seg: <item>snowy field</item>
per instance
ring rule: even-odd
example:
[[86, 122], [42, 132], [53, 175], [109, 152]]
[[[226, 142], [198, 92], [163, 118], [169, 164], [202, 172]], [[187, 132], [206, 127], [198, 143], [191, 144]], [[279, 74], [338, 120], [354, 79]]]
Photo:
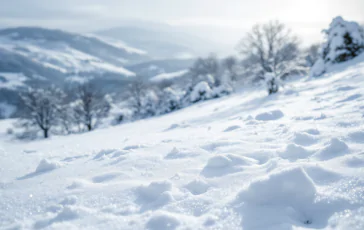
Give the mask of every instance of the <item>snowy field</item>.
[[89, 133], [29, 142], [12, 141], [5, 133], [11, 121], [0, 122], [0, 229], [148, 229], [152, 230], [175, 229], [242, 229], [246, 230], [273, 229], [277, 230], [310, 229], [340, 229], [345, 230], [364, 229], [364, 61], [319, 78], [292, 82], [277, 94], [269, 97], [264, 90], [244, 91], [227, 97], [198, 104], [171, 114], [105, 129], [100, 129]]

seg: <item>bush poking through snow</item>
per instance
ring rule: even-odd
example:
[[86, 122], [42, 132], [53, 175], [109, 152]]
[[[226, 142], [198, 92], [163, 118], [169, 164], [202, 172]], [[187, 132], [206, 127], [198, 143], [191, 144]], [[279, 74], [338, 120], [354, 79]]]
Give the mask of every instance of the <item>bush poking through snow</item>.
[[278, 92], [279, 88], [279, 79], [274, 75], [276, 74], [270, 73], [266, 73], [265, 76], [265, 80], [268, 92], [268, 94], [273, 94]]

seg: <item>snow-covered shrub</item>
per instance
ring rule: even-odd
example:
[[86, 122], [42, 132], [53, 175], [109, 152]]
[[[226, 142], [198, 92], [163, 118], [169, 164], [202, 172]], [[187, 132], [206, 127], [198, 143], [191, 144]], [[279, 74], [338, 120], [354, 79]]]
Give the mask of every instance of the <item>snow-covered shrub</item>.
[[341, 17], [335, 17], [331, 23], [329, 29], [325, 31], [328, 40], [323, 46], [322, 55], [325, 62], [331, 62], [333, 63], [346, 61], [351, 59], [363, 52], [364, 48], [364, 31], [362, 27], [358, 23], [354, 22], [346, 21]]
[[149, 91], [145, 93], [144, 97], [142, 97], [141, 104], [142, 105], [141, 107], [140, 114], [139, 114], [142, 118], [149, 117], [153, 116], [157, 114], [157, 110], [159, 99], [155, 92], [151, 90], [149, 90]]
[[279, 79], [272, 73], [266, 73], [265, 76], [265, 80], [267, 87], [268, 93], [271, 94], [278, 92], [279, 88]]
[[222, 84], [224, 85], [221, 85], [217, 87], [212, 88], [211, 95], [214, 98], [222, 97], [228, 95], [232, 93], [233, 91], [232, 87], [227, 84]]
[[333, 64], [347, 61], [357, 56], [364, 51], [364, 29], [356, 22], [346, 21], [340, 16], [333, 19], [328, 29], [323, 31], [326, 36], [326, 40], [321, 49], [321, 53], [320, 57], [313, 66], [310, 73], [311, 76], [318, 76], [324, 73], [329, 65]]
[[204, 81], [201, 81], [203, 82], [199, 82], [196, 86], [194, 86], [192, 91], [190, 95], [190, 102], [194, 103], [199, 101], [204, 100], [210, 99], [212, 95], [212, 91], [208, 83]]
[[180, 96], [176, 91], [169, 87], [168, 87], [164, 89], [160, 99], [160, 103], [159, 108], [161, 114], [171, 112], [180, 108], [181, 108], [181, 100]]

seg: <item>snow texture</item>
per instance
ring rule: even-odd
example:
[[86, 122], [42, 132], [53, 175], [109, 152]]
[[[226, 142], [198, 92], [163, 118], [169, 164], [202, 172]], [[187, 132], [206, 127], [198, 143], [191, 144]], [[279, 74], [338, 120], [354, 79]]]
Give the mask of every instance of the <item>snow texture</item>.
[[[249, 230], [358, 229], [364, 228], [364, 129], [364, 99], [364, 56], [360, 55], [343, 63], [332, 64], [336, 70], [319, 78], [292, 80], [288, 85], [295, 93], [284, 94], [288, 87], [274, 95], [268, 96], [265, 89], [252, 89], [247, 87], [223, 98], [206, 101], [164, 115], [80, 134], [65, 136], [55, 136], [46, 140], [22, 141], [12, 139], [6, 132], [16, 120], [8, 119], [0, 121], [0, 229], [149, 229], [153, 230], [176, 229], [240, 229]], [[212, 91], [206, 83], [199, 83], [197, 98], [201, 99], [200, 90], [205, 94]]]

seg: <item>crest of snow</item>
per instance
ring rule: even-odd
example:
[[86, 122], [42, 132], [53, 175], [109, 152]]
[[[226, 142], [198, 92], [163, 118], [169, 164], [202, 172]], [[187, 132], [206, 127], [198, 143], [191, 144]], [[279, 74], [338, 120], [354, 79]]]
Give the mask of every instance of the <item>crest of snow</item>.
[[150, 81], [155, 82], [163, 81], [166, 80], [170, 80], [181, 77], [189, 71], [187, 70], [183, 70], [179, 71], [170, 73], [163, 73], [155, 76], [150, 79]]
[[274, 111], [264, 112], [260, 114], [256, 115], [255, 119], [258, 120], [263, 121], [276, 120], [282, 118], [284, 115], [282, 111], [280, 110], [272, 110]]
[[337, 138], [332, 138], [325, 146], [322, 150], [317, 153], [317, 156], [322, 160], [326, 160], [343, 155], [348, 149], [348, 145], [344, 142], [341, 140]]

